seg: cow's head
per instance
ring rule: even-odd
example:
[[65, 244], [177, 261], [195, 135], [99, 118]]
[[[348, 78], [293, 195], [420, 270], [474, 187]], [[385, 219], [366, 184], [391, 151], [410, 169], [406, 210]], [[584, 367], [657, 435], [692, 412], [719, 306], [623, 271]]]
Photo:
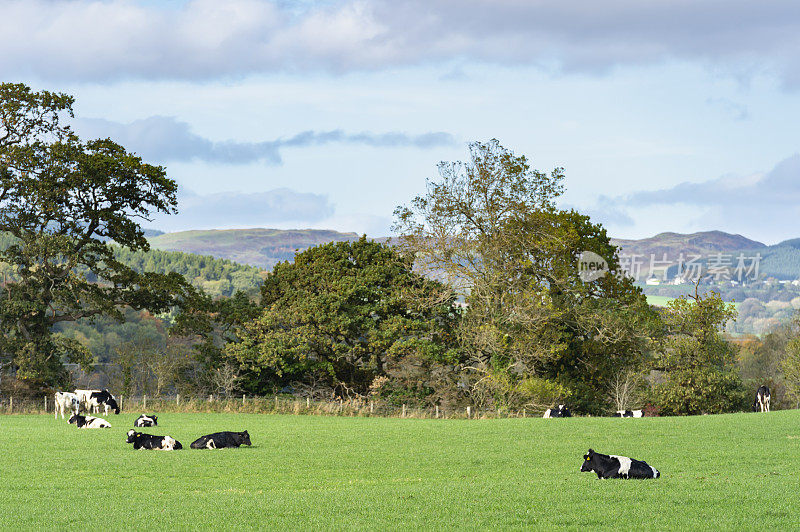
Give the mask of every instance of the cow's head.
[[251, 442], [249, 434], [246, 430], [242, 434], [242, 440], [241, 444], [251, 446]]
[[590, 472], [595, 470], [595, 453], [593, 449], [589, 449], [588, 453], [583, 456], [583, 461], [582, 465], [580, 469], [581, 472]]
[[127, 438], [126, 443], [134, 443], [137, 437], [141, 435], [141, 433], [139, 433], [131, 429], [127, 433]]
[[156, 425], [157, 425], [157, 416], [155, 415], [150, 415], [152, 416], [148, 416], [153, 420], [153, 424]]
[[109, 407], [113, 409], [115, 414], [120, 414], [120, 409], [117, 402], [116, 401], [113, 397], [109, 395], [105, 402]]
[[79, 415], [74, 414], [69, 418], [68, 423], [71, 424], [77, 424]]

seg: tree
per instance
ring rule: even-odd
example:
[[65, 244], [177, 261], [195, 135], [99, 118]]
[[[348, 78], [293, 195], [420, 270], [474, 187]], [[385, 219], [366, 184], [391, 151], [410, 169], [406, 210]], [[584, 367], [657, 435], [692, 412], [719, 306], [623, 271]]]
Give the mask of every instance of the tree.
[[[495, 141], [471, 143], [469, 162], [439, 163], [440, 180], [428, 182], [427, 194], [414, 199], [409, 206], [397, 207], [395, 228], [405, 253], [416, 257], [419, 270], [445, 281], [468, 306], [458, 330], [459, 341], [470, 357], [469, 374], [483, 397], [490, 395], [485, 388], [489, 382], [498, 407], [509, 397], [524, 397], [516, 391], [520, 388], [550, 390], [566, 387], [579, 411], [592, 412], [601, 410], [607, 399], [603, 391], [619, 367], [642, 366], [650, 332], [658, 320], [631, 279], [619, 275], [605, 275], [587, 282], [579, 277], [578, 256], [588, 250], [605, 258], [611, 271], [618, 269], [617, 252], [603, 228], [577, 212], [560, 210], [554, 204], [563, 191], [563, 169], [557, 168], [548, 174], [532, 169], [526, 157], [517, 156]], [[542, 386], [540, 379], [551, 380], [551, 386]]]
[[737, 317], [734, 305], [724, 303], [719, 295], [713, 292], [702, 295], [696, 289], [694, 296], [675, 299], [668, 304], [664, 318], [667, 333], [654, 367], [663, 373], [663, 382], [654, 387], [653, 396], [662, 413], [674, 415], [687, 415], [736, 411], [746, 408], [747, 396], [735, 367], [736, 350], [732, 344], [722, 337], [720, 331], [726, 322]]
[[795, 408], [800, 402], [800, 317], [794, 318], [794, 326], [792, 330], [793, 336], [786, 346], [786, 356], [781, 363], [781, 368], [783, 371], [787, 393], [794, 401]]
[[34, 92], [22, 84], [0, 84], [0, 232], [11, 236], [11, 244], [0, 251], [0, 260], [12, 266], [13, 279], [5, 283], [0, 298], [0, 357], [12, 361], [18, 377], [38, 386], [62, 384], [66, 378], [61, 359], [88, 364], [92, 361], [87, 349], [77, 342], [52, 332], [54, 324], [105, 315], [121, 320], [124, 307], [160, 312], [170, 308], [187, 285], [180, 275], [140, 274], [116, 260], [108, 241], [132, 250], [147, 250], [149, 246], [139, 223], [155, 212], [175, 213], [177, 183], [166, 177], [163, 167], [150, 165], [107, 138], [83, 142], [59, 121], [63, 115], [72, 116], [72, 98], [62, 94]]
[[[362, 238], [356, 242], [327, 244], [309, 249], [297, 255], [293, 263], [284, 262], [277, 265], [262, 287], [262, 311], [257, 319], [239, 327], [236, 333], [240, 341], [226, 345], [225, 353], [243, 367], [252, 371], [259, 376], [257, 392], [292, 384], [323, 386], [339, 397], [367, 396], [374, 378], [400, 372], [399, 365], [420, 364], [426, 376], [459, 363], [457, 351], [453, 348], [452, 325], [457, 318], [450, 298], [440, 299], [442, 288], [439, 283], [426, 279], [412, 271], [411, 261], [390, 247]], [[431, 378], [422, 387], [410, 386], [398, 376], [386, 393], [406, 394], [421, 399], [437, 393]]]

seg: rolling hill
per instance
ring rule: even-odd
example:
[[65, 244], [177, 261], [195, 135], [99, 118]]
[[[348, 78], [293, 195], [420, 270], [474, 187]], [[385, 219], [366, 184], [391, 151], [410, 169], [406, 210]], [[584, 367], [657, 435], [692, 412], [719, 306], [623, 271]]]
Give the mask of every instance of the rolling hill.
[[764, 244], [739, 235], [730, 234], [720, 231], [709, 231], [689, 234], [682, 234], [670, 232], [661, 233], [652, 237], [638, 240], [612, 239], [612, 244], [622, 247], [622, 253], [643, 255], [649, 258], [652, 253], [660, 260], [665, 253], [669, 259], [677, 259], [681, 254], [687, 255], [706, 255], [714, 253], [730, 253], [740, 250], [756, 250], [769, 247]]
[[186, 231], [160, 234], [147, 238], [153, 248], [170, 251], [178, 251], [227, 259], [240, 263], [270, 269], [279, 262], [293, 259], [296, 252], [318, 245], [330, 242], [353, 241], [360, 237], [356, 232], [346, 233], [329, 230], [288, 230], [266, 229], [233, 229], [231, 230], [208, 230]]

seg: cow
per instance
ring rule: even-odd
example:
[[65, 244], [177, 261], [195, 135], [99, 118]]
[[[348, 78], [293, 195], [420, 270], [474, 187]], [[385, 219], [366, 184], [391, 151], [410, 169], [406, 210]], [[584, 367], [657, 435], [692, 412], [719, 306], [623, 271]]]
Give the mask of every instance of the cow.
[[105, 419], [89, 416], [85, 416], [74, 414], [69, 419], [68, 423], [72, 424], [76, 424], [78, 428], [109, 428], [112, 426]]
[[597, 475], [598, 479], [619, 478], [630, 479], [655, 479], [660, 477], [660, 472], [643, 461], [635, 460], [628, 457], [613, 455], [608, 455], [597, 453], [590, 448], [583, 461], [580, 472], [589, 472], [594, 471]]
[[80, 400], [76, 394], [69, 392], [56, 392], [54, 396], [55, 400], [55, 419], [57, 419], [60, 412], [62, 419], [65, 419], [65, 412], [69, 411], [74, 415], [78, 415], [80, 408]]
[[617, 410], [613, 417], [619, 417], [624, 418], [626, 417], [639, 418], [643, 417], [643, 412], [640, 408], [639, 410]]
[[224, 431], [202, 436], [193, 442], [190, 446], [194, 449], [214, 449], [232, 447], [238, 447], [241, 445], [251, 445], [249, 434], [247, 431], [241, 432], [236, 432]]
[[758, 388], [756, 395], [755, 401], [753, 407], [753, 412], [770, 412], [770, 400], [771, 396], [769, 386], [763, 385]]
[[101, 404], [104, 408], [104, 413], [107, 417], [109, 410], [113, 410], [115, 414], [120, 414], [120, 409], [113, 395], [107, 389], [101, 390], [96, 390], [75, 390], [75, 393], [79, 398], [82, 408], [88, 413], [99, 413]]
[[158, 425], [157, 420], [157, 416], [153, 414], [149, 415], [142, 414], [135, 420], [134, 425], [136, 427], [152, 427]]
[[571, 412], [566, 406], [562, 404], [563, 405], [558, 405], [558, 408], [547, 409], [544, 414], [542, 418], [554, 418], [571, 417]]
[[127, 438], [126, 443], [132, 443], [135, 450], [143, 449], [154, 450], [163, 450], [168, 451], [175, 450], [179, 450], [183, 448], [180, 442], [169, 436], [158, 436], [142, 433], [132, 429], [127, 432]]

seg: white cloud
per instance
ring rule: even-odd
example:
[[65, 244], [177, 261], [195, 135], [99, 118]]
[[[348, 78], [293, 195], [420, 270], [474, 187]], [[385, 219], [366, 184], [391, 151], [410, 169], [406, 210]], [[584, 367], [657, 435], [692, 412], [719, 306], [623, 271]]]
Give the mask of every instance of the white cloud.
[[41, 79], [92, 81], [118, 79], [213, 79], [263, 73], [308, 71], [343, 72], [466, 60], [505, 64], [527, 64], [556, 71], [602, 73], [619, 66], [657, 63], [673, 59], [697, 62], [738, 75], [767, 72], [776, 74], [787, 87], [800, 88], [800, 59], [796, 53], [800, 42], [800, 4], [787, 0], [756, 2], [745, 0], [716, 0], [703, 3], [667, 0], [636, 2], [629, 0], [555, 2], [499, 0], [384, 0], [305, 4], [251, 0], [191, 0], [173, 8], [122, 0], [77, 0], [58, 2], [43, 0], [11, 0], [0, 3], [0, 71], [6, 76], [31, 76]]

